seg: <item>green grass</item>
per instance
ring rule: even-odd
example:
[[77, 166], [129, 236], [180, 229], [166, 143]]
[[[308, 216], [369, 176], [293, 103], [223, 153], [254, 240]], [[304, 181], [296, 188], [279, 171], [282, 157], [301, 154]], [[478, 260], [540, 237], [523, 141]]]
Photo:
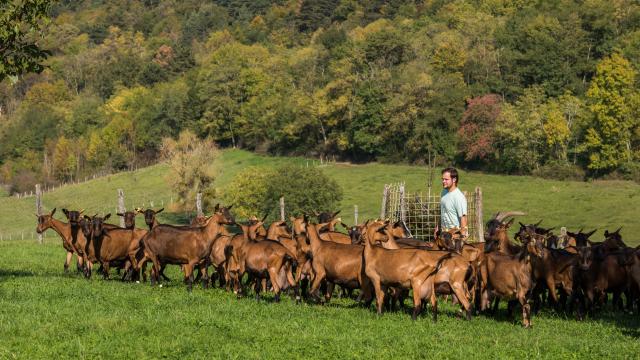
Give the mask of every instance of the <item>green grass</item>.
[[[477, 185], [483, 189], [485, 221], [497, 211], [520, 210], [528, 214], [517, 219], [527, 223], [543, 220], [543, 226], [560, 228], [565, 225], [571, 232], [583, 227], [587, 230], [598, 229], [592, 240], [602, 240], [604, 229], [614, 230], [621, 226], [623, 238], [629, 245], [640, 245], [640, 222], [635, 221], [640, 195], [640, 185], [632, 182], [618, 181], [577, 182], [547, 180], [526, 176], [509, 176], [460, 171], [460, 189], [472, 192]], [[156, 208], [167, 204], [173, 197], [165, 179], [169, 166], [165, 164], [159, 164], [136, 172], [117, 174], [78, 185], [70, 185], [45, 194], [43, 200], [45, 212], [55, 207], [62, 208], [86, 209], [86, 213], [114, 213], [117, 206], [117, 188], [124, 189], [127, 209], [136, 206], [149, 206], [151, 201]], [[426, 191], [427, 172], [425, 167], [404, 165], [372, 164], [356, 165], [341, 163], [332, 163], [322, 166], [327, 175], [335, 179], [345, 191], [341, 208], [343, 221], [353, 223], [353, 206], [358, 204], [360, 220], [379, 216], [382, 192], [385, 183], [405, 181], [408, 192]], [[239, 171], [249, 166], [276, 166], [286, 163], [293, 163], [303, 166], [319, 166], [318, 160], [262, 156], [239, 150], [228, 150], [223, 152], [217, 163], [219, 174], [216, 180], [216, 186], [223, 191]], [[0, 197], [0, 234], [12, 234], [14, 240], [23, 231], [26, 238], [33, 238], [35, 225], [35, 198]], [[172, 214], [167, 211], [161, 215], [161, 221], [177, 222], [185, 218], [185, 214]], [[434, 176], [433, 192], [440, 192], [439, 175], [438, 171]]]
[[[636, 358], [640, 350], [640, 320], [638, 316], [605, 312], [581, 323], [571, 317], [546, 310], [533, 318], [534, 329], [526, 330], [506, 318], [504, 308], [497, 317], [478, 316], [468, 323], [456, 317], [456, 307], [442, 304], [440, 322], [433, 324], [427, 314], [414, 323], [406, 312], [389, 313], [378, 318], [373, 310], [360, 308], [350, 299], [334, 300], [328, 306], [296, 305], [288, 297], [278, 304], [272, 303], [270, 294], [264, 302], [237, 298], [219, 289], [195, 289], [191, 295], [186, 292], [177, 267], [169, 267], [168, 272], [173, 281], [162, 288], [95, 278], [89, 282], [77, 275], [63, 275], [64, 252], [57, 234], [49, 231], [43, 246], [32, 240], [0, 242], [0, 358], [205, 358], [426, 358], [517, 358], [530, 357], [593, 358], [597, 357]], [[622, 232], [628, 244], [639, 245], [640, 224], [635, 220], [636, 198], [640, 193], [640, 185], [628, 182], [597, 182], [589, 183], [550, 181], [533, 178], [461, 172], [461, 188], [468, 191], [480, 185], [483, 189], [486, 217], [497, 210], [521, 210], [529, 213], [520, 220], [528, 222], [544, 219], [544, 226], [600, 228], [594, 239], [600, 239], [604, 228], [613, 229], [624, 224]], [[133, 173], [119, 174], [78, 185], [72, 185], [44, 194], [45, 211], [54, 207], [85, 208], [87, 213], [115, 212], [117, 188], [124, 188], [127, 207], [167, 204], [172, 196], [164, 180], [168, 165], [161, 164]], [[377, 164], [353, 165], [339, 163], [322, 166], [344, 189], [343, 220], [350, 223], [354, 204], [358, 205], [361, 219], [378, 216], [383, 183], [406, 181], [409, 191], [425, 191], [426, 170], [422, 167]], [[270, 166], [291, 162], [304, 166], [318, 166], [317, 161], [300, 158], [267, 157], [236, 150], [223, 152], [218, 164], [220, 174], [215, 184], [222, 190], [241, 169], [251, 165]], [[34, 198], [21, 199], [6, 197], [0, 199], [0, 232], [34, 231]], [[181, 214], [164, 213], [163, 221], [177, 221]]]
[[640, 317], [606, 312], [583, 322], [547, 310], [533, 318], [534, 329], [527, 330], [507, 319], [504, 308], [497, 317], [477, 316], [468, 322], [456, 317], [456, 307], [441, 302], [439, 322], [433, 324], [428, 313], [413, 323], [408, 312], [385, 313], [379, 318], [373, 309], [360, 308], [350, 299], [333, 300], [329, 305], [297, 305], [286, 296], [281, 303], [273, 303], [270, 294], [260, 304], [249, 298], [240, 299], [219, 289], [204, 290], [197, 286], [190, 295], [179, 280], [178, 267], [170, 267], [166, 273], [174, 280], [161, 288], [98, 278], [86, 280], [78, 275], [64, 275], [61, 270], [64, 254], [59, 241], [47, 240], [43, 246], [31, 241], [13, 241], [0, 243], [0, 358], [320, 358], [570, 358], [636, 358], [640, 350]]

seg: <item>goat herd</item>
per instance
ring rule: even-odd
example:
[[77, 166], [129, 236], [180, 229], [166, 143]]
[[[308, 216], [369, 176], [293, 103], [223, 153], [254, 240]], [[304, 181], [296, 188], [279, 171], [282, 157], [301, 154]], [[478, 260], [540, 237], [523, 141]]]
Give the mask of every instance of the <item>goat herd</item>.
[[[531, 327], [531, 313], [546, 303], [564, 311], [575, 311], [578, 319], [606, 304], [609, 293], [613, 293], [613, 307], [623, 309], [622, 293], [626, 300], [626, 311], [633, 311], [638, 304], [640, 279], [640, 248], [628, 248], [622, 240], [619, 229], [614, 232], [604, 231], [604, 242], [593, 242], [588, 239], [596, 231], [568, 233], [560, 238], [537, 224], [521, 224], [515, 238], [520, 244], [511, 241], [507, 232], [518, 212], [497, 213], [487, 224], [486, 243], [466, 243], [457, 230], [438, 233], [434, 243], [407, 238], [404, 224], [375, 219], [352, 227], [342, 224], [336, 213], [317, 213], [318, 223], [310, 222], [307, 215], [290, 218], [291, 227], [284, 221], [276, 221], [265, 227], [264, 220], [253, 218], [244, 223], [237, 223], [227, 207], [216, 206], [212, 216], [195, 218], [190, 226], [177, 226], [157, 223], [156, 215], [163, 210], [141, 209], [116, 214], [124, 218], [125, 228], [104, 222], [111, 216], [83, 216], [81, 211], [62, 210], [69, 222], [54, 219], [55, 208], [48, 214], [38, 216], [38, 234], [51, 228], [61, 236], [67, 254], [64, 268], [67, 273], [73, 254], [77, 254], [77, 269], [89, 278], [95, 263], [101, 264], [100, 272], [108, 279], [111, 266], [123, 269], [122, 281], [147, 280], [147, 264], [152, 263], [150, 279], [152, 286], [167, 277], [162, 273], [167, 264], [180, 265], [189, 291], [194, 280], [194, 271], [204, 287], [217, 285], [242, 296], [252, 284], [257, 298], [262, 291], [272, 290], [278, 302], [282, 291], [290, 291], [297, 300], [330, 301], [336, 284], [350, 295], [358, 288], [358, 301], [368, 307], [375, 297], [378, 314], [386, 307], [393, 308], [411, 294], [413, 298], [413, 319], [417, 318], [423, 307], [423, 300], [430, 302], [433, 319], [437, 319], [437, 295], [451, 295], [467, 319], [471, 319], [472, 309], [496, 312], [500, 299], [508, 300], [509, 316], [516, 304], [521, 304], [524, 327]], [[135, 227], [136, 214], [143, 214], [148, 230]], [[348, 235], [335, 230], [338, 223], [347, 229]], [[230, 233], [229, 226], [242, 232]], [[215, 275], [207, 275], [210, 265]]]

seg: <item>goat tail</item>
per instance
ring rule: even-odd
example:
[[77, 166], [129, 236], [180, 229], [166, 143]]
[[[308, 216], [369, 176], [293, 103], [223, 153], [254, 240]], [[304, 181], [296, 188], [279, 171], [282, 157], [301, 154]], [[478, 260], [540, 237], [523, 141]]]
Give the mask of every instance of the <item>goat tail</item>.
[[226, 245], [224, 249], [224, 253], [226, 258], [230, 258], [232, 256], [233, 250], [233, 245]]
[[445, 260], [452, 258], [453, 254], [453, 253], [450, 252], [445, 255], [444, 255], [440, 258], [438, 260], [433, 271], [427, 275], [427, 278], [436, 274], [440, 269]]
[[284, 262], [289, 262], [293, 268], [294, 267], [298, 265], [297, 259], [296, 261], [295, 257], [294, 257], [287, 253], [285, 253], [283, 259], [284, 257]]

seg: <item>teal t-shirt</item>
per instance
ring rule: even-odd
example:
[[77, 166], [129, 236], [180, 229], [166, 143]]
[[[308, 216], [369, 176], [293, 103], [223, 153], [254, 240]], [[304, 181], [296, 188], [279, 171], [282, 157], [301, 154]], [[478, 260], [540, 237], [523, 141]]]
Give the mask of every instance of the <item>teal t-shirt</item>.
[[441, 211], [441, 227], [444, 229], [448, 229], [461, 226], [459, 220], [463, 215], [467, 215], [467, 202], [464, 195], [458, 187], [454, 191], [450, 192], [446, 189], [442, 190], [440, 203]]

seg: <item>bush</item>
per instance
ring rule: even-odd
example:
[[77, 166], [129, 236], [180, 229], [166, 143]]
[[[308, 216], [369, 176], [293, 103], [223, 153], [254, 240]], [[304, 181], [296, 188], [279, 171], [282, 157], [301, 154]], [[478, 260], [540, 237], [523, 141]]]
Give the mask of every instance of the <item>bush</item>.
[[576, 165], [559, 163], [549, 163], [551, 164], [546, 164], [535, 170], [532, 173], [533, 176], [539, 177], [547, 179], [562, 180], [566, 180], [583, 181], [586, 175], [584, 170]]
[[621, 165], [619, 171], [621, 174], [623, 179], [635, 181], [635, 182], [640, 184], [640, 162], [628, 162]]
[[233, 205], [234, 212], [238, 219], [246, 218], [253, 216], [261, 217], [268, 213], [268, 221], [274, 221], [279, 218], [279, 198], [284, 195], [286, 217], [292, 215], [296, 216], [302, 213], [313, 213], [313, 211], [333, 211], [338, 207], [343, 195], [343, 191], [335, 181], [327, 176], [318, 168], [310, 168], [286, 165], [276, 168], [250, 167], [237, 174], [229, 187], [224, 190], [223, 198], [224, 204]]

